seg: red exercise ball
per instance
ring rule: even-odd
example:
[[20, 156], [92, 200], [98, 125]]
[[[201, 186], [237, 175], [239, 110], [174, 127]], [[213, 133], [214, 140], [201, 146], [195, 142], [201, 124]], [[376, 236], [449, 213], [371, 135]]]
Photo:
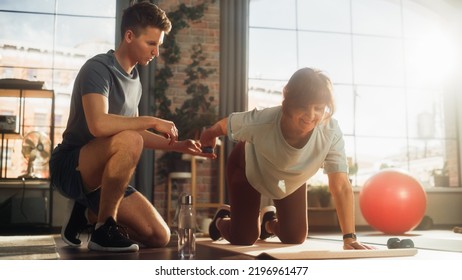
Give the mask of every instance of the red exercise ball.
[[387, 169], [379, 172], [367, 180], [360, 191], [359, 201], [361, 212], [368, 224], [374, 228], [386, 234], [402, 234], [415, 228], [421, 221], [424, 216], [426, 209], [426, 194], [420, 182], [406, 172], [393, 169]]

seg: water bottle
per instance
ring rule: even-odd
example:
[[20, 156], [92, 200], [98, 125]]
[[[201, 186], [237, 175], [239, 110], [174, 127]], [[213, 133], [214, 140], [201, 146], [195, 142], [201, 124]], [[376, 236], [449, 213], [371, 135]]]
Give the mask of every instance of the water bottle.
[[180, 259], [193, 259], [195, 255], [195, 240], [196, 218], [195, 211], [192, 204], [192, 195], [184, 195], [181, 199], [181, 203], [178, 218], [178, 253]]

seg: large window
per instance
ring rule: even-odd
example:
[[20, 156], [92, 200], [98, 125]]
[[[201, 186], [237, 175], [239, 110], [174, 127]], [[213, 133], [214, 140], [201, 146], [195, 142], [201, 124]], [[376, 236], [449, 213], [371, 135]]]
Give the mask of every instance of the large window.
[[[70, 97], [74, 80], [78, 71], [87, 59], [94, 55], [114, 48], [115, 41], [116, 1], [112, 0], [20, 0], [1, 0], [0, 7], [0, 79], [13, 78], [44, 82], [44, 88], [54, 90], [56, 99], [55, 104], [55, 132], [54, 139], [55, 143], [59, 143], [68, 118]], [[36, 103], [29, 106], [34, 109], [31, 129], [37, 129], [49, 120], [51, 115], [48, 107], [41, 105], [41, 99], [29, 101]], [[10, 150], [9, 157], [15, 157], [14, 153], [21, 153], [21, 141], [17, 141]], [[13, 113], [7, 104], [0, 104], [0, 115]], [[21, 172], [17, 170], [9, 170], [9, 175]]]
[[[444, 1], [388, 0], [250, 0], [249, 39], [249, 109], [280, 104], [282, 99], [281, 90], [293, 72], [302, 67], [311, 67], [323, 70], [333, 81], [337, 108], [335, 115], [345, 135], [346, 151], [352, 166], [357, 166], [357, 172], [350, 175], [354, 185], [360, 186], [373, 174], [382, 168], [393, 167], [407, 170], [417, 177], [426, 186], [459, 186], [458, 139], [456, 122], [455, 97], [450, 78], [455, 65], [455, 43], [451, 41], [457, 33], [451, 23], [454, 10]], [[435, 173], [443, 173], [447, 180], [434, 182]]]

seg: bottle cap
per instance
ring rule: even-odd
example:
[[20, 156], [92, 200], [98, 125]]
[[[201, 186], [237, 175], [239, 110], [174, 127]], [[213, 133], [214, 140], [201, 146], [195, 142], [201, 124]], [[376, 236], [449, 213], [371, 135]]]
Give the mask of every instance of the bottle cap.
[[181, 203], [184, 205], [192, 205], [192, 196], [190, 195], [184, 195], [181, 200]]

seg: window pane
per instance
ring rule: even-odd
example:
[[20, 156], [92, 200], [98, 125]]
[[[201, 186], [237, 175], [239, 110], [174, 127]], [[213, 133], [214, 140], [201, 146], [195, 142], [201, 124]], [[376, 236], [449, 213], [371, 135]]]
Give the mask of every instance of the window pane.
[[382, 38], [376, 37], [354, 36], [353, 40], [354, 50], [354, 63], [353, 61], [355, 82], [359, 84], [389, 86], [404, 86], [404, 61], [402, 42], [397, 39]]
[[41, 1], [33, 0], [20, 0], [22, 1], [14, 0], [2, 0], [0, 3], [0, 9], [4, 10], [21, 11], [34, 12], [53, 13], [55, 8], [55, 0], [39, 0]]
[[296, 31], [289, 31], [265, 29], [250, 29], [249, 40], [249, 78], [270, 79], [288, 80], [293, 73], [297, 70], [296, 41]]
[[[32, 14], [11, 13], [5, 12], [0, 12], [0, 36], [0, 44], [9, 46], [8, 48], [4, 48], [6, 52], [14, 52], [16, 56], [14, 64], [10, 64], [8, 65], [23, 66], [32, 66], [36, 62], [37, 56], [43, 55], [43, 52], [52, 49], [53, 45], [53, 36], [54, 20], [52, 15]], [[2, 59], [0, 63], [2, 65], [7, 65], [3, 58], [4, 57], [9, 57], [8, 53], [2, 53]], [[9, 28], [2, 28], [7, 26]]]
[[[58, 95], [63, 93], [70, 94], [72, 91], [73, 84], [76, 77], [78, 73], [79, 68], [81, 67], [71, 70], [57, 69], [53, 70], [53, 82], [52, 87], [55, 91], [55, 95]], [[80, 64], [82, 65], [86, 61], [82, 58]]]
[[406, 101], [403, 89], [393, 88], [369, 87], [362, 87], [358, 86], [356, 89], [356, 134], [363, 136], [401, 137], [406, 137]]
[[402, 36], [401, 19], [401, 13], [400, 9], [401, 5], [401, 0], [352, 0], [352, 21], [353, 33], [360, 34], [368, 34], [390, 36]]
[[[54, 53], [54, 68], [62, 70], [70, 70], [80, 68], [86, 60], [90, 55], [91, 50], [83, 50], [72, 48], [56, 48]], [[61, 73], [54, 73], [59, 75]], [[97, 53], [93, 53], [93, 55], [95, 54]]]
[[444, 137], [445, 133], [445, 125], [444, 112], [443, 95], [438, 90], [437, 92], [428, 90], [418, 89], [412, 89], [407, 92], [409, 103], [414, 106], [409, 106], [408, 111], [409, 120], [408, 133], [410, 137], [425, 139], [438, 138]]
[[[458, 186], [458, 179], [457, 160], [458, 156], [457, 140], [413, 140], [409, 142], [409, 158], [410, 162], [409, 171], [413, 174], [426, 186], [446, 186]], [[447, 176], [446, 183], [442, 183], [437, 177], [435, 181], [435, 175], [443, 175]], [[442, 172], [442, 170], [447, 168], [447, 172]]]
[[[345, 137], [347, 157], [359, 163], [359, 172], [350, 178], [354, 185], [360, 185], [374, 173], [384, 167], [398, 167], [413, 173], [427, 186], [442, 185], [434, 182], [434, 170], [446, 166], [449, 174], [446, 180], [450, 186], [459, 186], [459, 136], [457, 118], [458, 83], [448, 79], [457, 76], [454, 71], [460, 65], [459, 52], [455, 41], [459, 38], [460, 27], [449, 23], [459, 23], [460, 13], [452, 4], [442, 0], [432, 1], [397, 0], [304, 0], [288, 1], [288, 7], [275, 1], [255, 0], [250, 4], [249, 103], [252, 107], [278, 105], [281, 99], [279, 91], [296, 68], [309, 67], [318, 68], [326, 73], [333, 81], [336, 106], [334, 118], [338, 120]], [[279, 80], [282, 86], [275, 90], [270, 84]], [[319, 172], [313, 180], [319, 180], [318, 175], [324, 176]], [[272, 27], [267, 29], [252, 26]], [[297, 20], [295, 28], [292, 18]], [[282, 18], [282, 14], [286, 20], [273, 20]]]
[[407, 150], [407, 141], [405, 138], [397, 139], [362, 137], [356, 137], [356, 144], [358, 164], [358, 177], [357, 175], [358, 184], [361, 185], [368, 179], [378, 171], [384, 168], [401, 168], [408, 171]]
[[357, 185], [356, 177], [357, 173], [357, 163], [355, 141], [355, 137], [351, 136], [346, 136], [345, 134], [344, 138], [345, 144], [345, 153], [347, 158], [349, 169], [349, 177], [353, 186]]
[[[438, 96], [442, 98], [442, 114], [444, 114], [440, 123], [440, 128], [444, 130], [442, 137], [455, 139], [461, 136], [460, 135], [457, 128], [458, 124], [458, 114], [460, 106], [456, 105], [459, 99], [456, 96], [461, 92], [451, 92], [445, 91]], [[438, 107], [438, 102], [437, 105]]]
[[263, 80], [249, 79], [249, 88], [248, 93], [250, 97], [248, 106], [249, 110], [256, 108], [265, 108], [270, 107], [281, 104], [283, 99], [282, 94], [282, 88], [286, 85], [287, 81], [279, 81]]
[[428, 32], [435, 29], [439, 27], [440, 16], [436, 12], [431, 10], [420, 3], [416, 1], [403, 1], [403, 22], [404, 36], [407, 38], [423, 38], [428, 36]]
[[61, 143], [62, 139], [62, 133], [64, 132], [67, 121], [69, 115], [70, 105], [70, 94], [67, 93], [63, 94], [58, 91], [59, 92], [55, 92], [56, 99], [55, 100], [55, 136], [54, 134], [55, 139], [55, 143]]
[[[115, 20], [115, 9], [116, 1], [111, 0], [97, 1], [72, 1], [68, 0], [44, 1], [7, 1], [0, 2], [0, 10], [10, 10], [19, 12], [0, 12], [0, 26], [9, 28], [0, 28], [0, 78], [14, 78], [35, 81], [44, 81], [44, 89], [53, 89], [56, 97], [55, 104], [55, 126], [54, 143], [59, 143], [69, 114], [69, 107], [70, 95], [77, 72], [89, 57], [114, 48]], [[23, 134], [33, 130], [49, 132], [49, 125], [51, 118], [50, 112], [51, 101], [47, 99], [29, 98], [24, 101], [25, 114], [24, 121], [20, 130]], [[23, 173], [24, 165], [20, 146], [22, 141], [14, 141], [10, 144], [13, 148], [9, 154], [8, 177], [17, 177]], [[18, 115], [20, 108], [7, 99], [0, 103], [0, 113]]]
[[321, 1], [317, 0], [297, 0], [297, 8], [298, 28], [304, 30], [314, 30], [349, 33], [351, 32], [350, 13], [350, 5], [349, 1], [341, 0], [325, 0]]
[[306, 32], [299, 32], [299, 67], [308, 67], [317, 68], [327, 73], [333, 82], [338, 83], [352, 83], [351, 47], [351, 37], [348, 35], [324, 33]]
[[425, 87], [440, 88], [449, 80], [459, 62], [455, 58], [459, 52], [455, 50], [456, 45], [450, 40], [448, 35], [443, 32], [439, 33], [436, 31], [433, 33], [427, 33], [428, 37], [417, 40], [405, 40], [406, 66], [406, 81], [409, 86], [420, 87], [420, 88]]
[[354, 101], [353, 88], [352, 86], [338, 85], [334, 85], [334, 92], [335, 108], [335, 112], [333, 116], [338, 122], [343, 133], [346, 134], [350, 134], [350, 135], [354, 133]]
[[296, 25], [295, 20], [295, 0], [285, 0], [282, 2], [279, 0], [250, 0], [249, 23], [250, 27], [264, 27], [283, 28], [295, 29]]
[[355, 138], [351, 136], [344, 136], [345, 146], [345, 151], [347, 158], [351, 158], [352, 163], [356, 162], [355, 154], [356, 148], [355, 142]]
[[67, 123], [67, 117], [69, 113], [70, 103], [70, 95], [66, 94], [56, 94], [56, 101], [55, 99], [56, 104], [55, 119], [55, 124], [56, 128], [65, 128], [65, 127]]
[[59, 47], [71, 48], [78, 54], [84, 54], [87, 56], [102, 52], [106, 52], [110, 49], [114, 49], [115, 39], [114, 33], [115, 29], [115, 18], [84, 18], [68, 16], [57, 16], [57, 22], [58, 20], [56, 35], [56, 42]]
[[57, 0], [59, 4], [58, 7], [58, 14], [86, 15], [95, 16], [104, 16], [115, 17], [116, 9], [116, 1], [112, 0], [97, 0], [99, 1], [91, 0], [79, 0], [77, 6], [75, 0]]

